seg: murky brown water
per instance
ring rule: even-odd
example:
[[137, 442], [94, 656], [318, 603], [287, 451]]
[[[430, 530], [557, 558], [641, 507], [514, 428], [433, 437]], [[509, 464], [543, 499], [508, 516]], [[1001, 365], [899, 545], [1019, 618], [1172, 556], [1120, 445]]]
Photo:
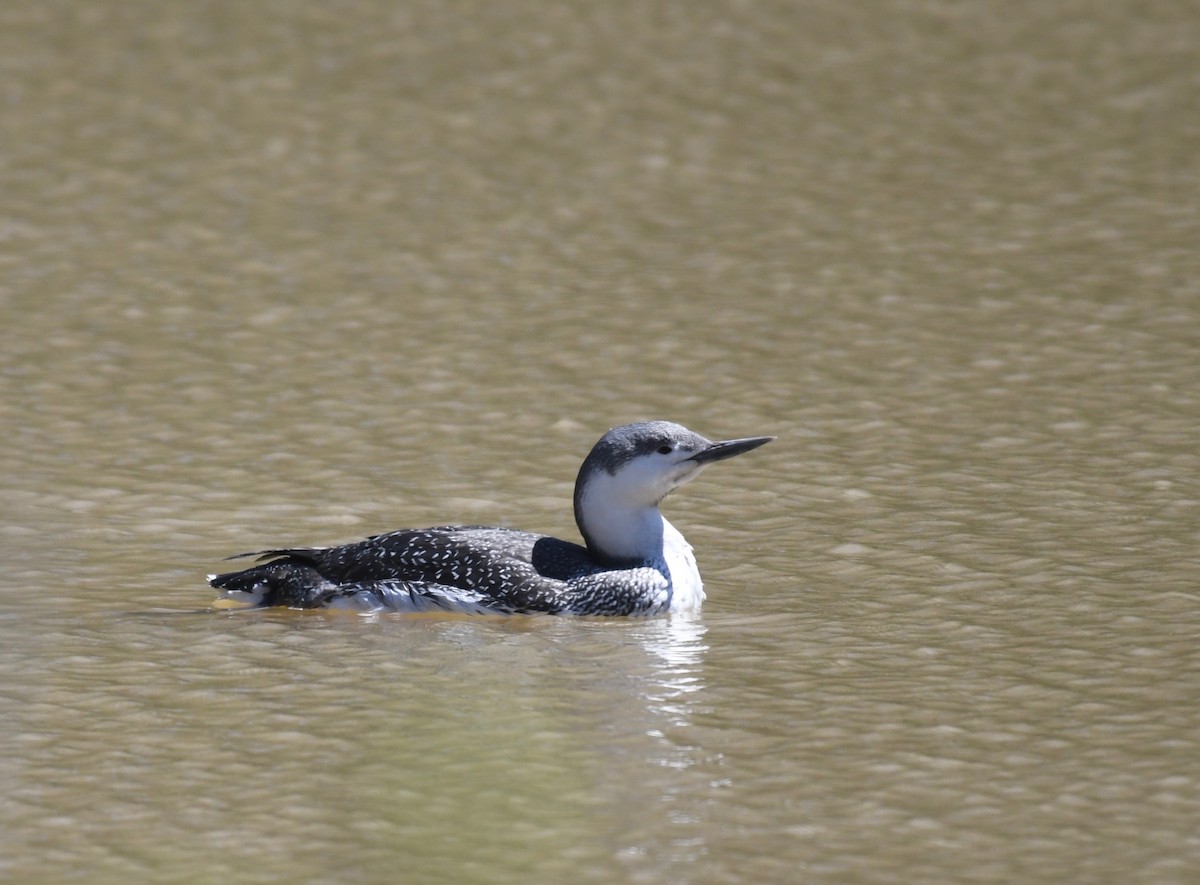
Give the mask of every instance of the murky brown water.
[[[1193, 882], [1200, 873], [1200, 169], [1200, 17], [1166, 4], [1025, 3], [157, 4], [9, 2], [0, 7], [0, 619], [0, 876], [12, 881], [643, 882]], [[485, 521], [572, 536], [569, 491], [579, 459], [607, 426], [644, 417], [672, 418], [713, 436], [778, 433], [770, 448], [714, 469], [670, 502], [669, 513], [697, 548], [710, 599], [699, 618], [632, 622], [212, 612], [203, 578], [227, 553], [284, 543], [331, 543], [403, 525]]]

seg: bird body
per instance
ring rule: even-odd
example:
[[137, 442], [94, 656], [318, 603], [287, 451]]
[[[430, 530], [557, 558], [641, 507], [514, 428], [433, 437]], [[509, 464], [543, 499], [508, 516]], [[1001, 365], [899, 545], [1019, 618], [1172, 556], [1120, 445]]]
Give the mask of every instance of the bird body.
[[210, 577], [210, 584], [222, 591], [223, 598], [260, 606], [333, 607], [367, 611], [452, 611], [474, 613], [538, 612], [585, 615], [649, 615], [698, 609], [705, 596], [691, 545], [662, 515], [658, 505], [670, 491], [697, 475], [707, 464], [759, 447], [773, 437], [755, 437], [714, 443], [674, 423], [657, 421], [625, 425], [606, 432], [583, 463], [575, 484], [574, 510], [586, 546], [539, 534], [484, 526], [451, 526], [398, 530], [336, 547], [275, 549], [240, 555], [257, 557], [261, 563], [241, 571]]

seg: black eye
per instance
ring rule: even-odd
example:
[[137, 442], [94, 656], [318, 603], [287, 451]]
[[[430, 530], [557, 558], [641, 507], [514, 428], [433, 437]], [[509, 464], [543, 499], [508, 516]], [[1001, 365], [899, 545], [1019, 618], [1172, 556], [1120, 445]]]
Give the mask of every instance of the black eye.
[[658, 453], [663, 455], [670, 454], [673, 450], [673, 446], [669, 444], [662, 444], [657, 450]]

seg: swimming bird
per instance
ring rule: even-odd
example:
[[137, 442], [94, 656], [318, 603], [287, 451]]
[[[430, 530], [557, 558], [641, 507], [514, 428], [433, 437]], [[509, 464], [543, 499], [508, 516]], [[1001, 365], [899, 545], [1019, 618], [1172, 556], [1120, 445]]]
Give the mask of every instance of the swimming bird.
[[337, 607], [363, 611], [451, 611], [475, 613], [545, 613], [585, 615], [650, 615], [699, 609], [705, 596], [691, 545], [660, 513], [659, 505], [672, 490], [696, 477], [709, 464], [747, 452], [775, 439], [767, 435], [714, 442], [674, 422], [654, 421], [615, 426], [602, 436], [582, 463], [574, 487], [574, 514], [585, 545], [518, 530], [470, 525], [398, 530], [340, 546], [320, 548], [281, 548], [236, 555], [229, 558], [257, 557], [259, 564], [237, 572], [209, 576], [210, 585], [222, 591], [222, 598], [252, 605], [303, 608]]

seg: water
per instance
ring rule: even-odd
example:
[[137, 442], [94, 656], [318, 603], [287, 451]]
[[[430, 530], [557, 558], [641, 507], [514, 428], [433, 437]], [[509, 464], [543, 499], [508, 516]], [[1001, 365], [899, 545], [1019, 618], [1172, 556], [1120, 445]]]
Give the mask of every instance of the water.
[[[804, 882], [1192, 882], [1200, 870], [1200, 620], [1197, 616], [1200, 526], [1200, 167], [1194, 94], [1199, 20], [1165, 4], [607, 4], [594, 8], [533, 4], [56, 5], [13, 2], [0, 9], [0, 513], [0, 737], [0, 873], [12, 881]], [[569, 492], [580, 459], [607, 426], [659, 416], [715, 437], [778, 433], [770, 447], [711, 469], [666, 506], [696, 548], [710, 597], [700, 617], [635, 621], [213, 612], [203, 578], [227, 553], [287, 543], [332, 543], [387, 529], [460, 519], [573, 536]]]

